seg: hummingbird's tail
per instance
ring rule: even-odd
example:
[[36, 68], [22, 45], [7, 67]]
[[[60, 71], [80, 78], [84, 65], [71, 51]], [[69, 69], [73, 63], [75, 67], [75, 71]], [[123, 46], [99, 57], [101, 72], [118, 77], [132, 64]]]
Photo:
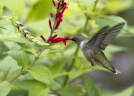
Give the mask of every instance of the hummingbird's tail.
[[117, 74], [116, 70], [115, 69], [112, 65], [109, 64], [111, 63], [105, 62], [108, 64], [102, 64], [98, 63], [99, 65], [107, 69], [112, 72], [112, 73]]

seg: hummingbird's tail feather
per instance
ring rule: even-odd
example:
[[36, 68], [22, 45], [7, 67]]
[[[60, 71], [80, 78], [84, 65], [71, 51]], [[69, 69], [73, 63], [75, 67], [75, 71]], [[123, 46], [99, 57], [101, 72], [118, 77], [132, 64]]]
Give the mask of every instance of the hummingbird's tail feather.
[[117, 74], [117, 73], [115, 69], [112, 65], [108, 64], [101, 64], [99, 63], [97, 64], [107, 69], [112, 72], [112, 73]]

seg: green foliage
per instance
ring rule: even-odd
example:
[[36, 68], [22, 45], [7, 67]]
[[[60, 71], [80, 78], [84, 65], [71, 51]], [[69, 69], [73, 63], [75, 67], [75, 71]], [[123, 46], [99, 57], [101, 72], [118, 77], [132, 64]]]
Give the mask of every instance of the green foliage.
[[50, 12], [52, 8], [52, 5], [51, 0], [46, 0], [48, 1], [42, 0], [40, 0], [34, 4], [29, 10], [27, 15], [26, 22], [34, 22], [42, 19], [49, 15]]
[[4, 0], [0, 0], [0, 17], [2, 15], [3, 11]]
[[[132, 76], [133, 71], [132, 72], [126, 67], [130, 66], [132, 71], [134, 61], [131, 61], [132, 57], [133, 59], [134, 47], [132, 43], [130, 43], [134, 40], [134, 36], [130, 33], [134, 32], [133, 25], [127, 25], [130, 23], [126, 21], [126, 18], [122, 18], [126, 11], [131, 9], [133, 0], [124, 0], [124, 2], [121, 0], [72, 0], [68, 2], [68, 0], [64, 0], [67, 4], [65, 10], [61, 10], [62, 8], [63, 5], [59, 5], [61, 8], [55, 7], [53, 5], [52, 0], [14, 0], [14, 2], [11, 0], [0, 0], [0, 65], [0, 96], [23, 96], [26, 94], [25, 96], [46, 96], [50, 95], [63, 96], [131, 96], [133, 89], [132, 82], [126, 80], [133, 80]], [[101, 27], [108, 25], [111, 27], [120, 22], [125, 22], [125, 24], [119, 35], [112, 43], [113, 45], [108, 46], [104, 52], [111, 62], [112, 59], [116, 61], [112, 64], [120, 70], [116, 73], [122, 73], [118, 75], [114, 75], [107, 70], [99, 66], [92, 66], [84, 57], [81, 51], [78, 46], [71, 42], [71, 40], [66, 41], [67, 45], [65, 46], [61, 43], [52, 43], [46, 41], [56, 34], [59, 35], [55, 38], [60, 38], [60, 40], [68, 35], [70, 37], [78, 33], [82, 34], [90, 39]], [[129, 58], [127, 65], [120, 65], [127, 61], [122, 59], [122, 57], [126, 56], [125, 58]], [[62, 22], [59, 25], [58, 29], [54, 29], [57, 22]], [[131, 53], [131, 55], [127, 56], [123, 54], [123, 52]], [[54, 0], [56, 4], [62, 0]], [[64, 11], [64, 14], [57, 15], [59, 13]], [[127, 14], [128, 18], [133, 14]], [[55, 20], [55, 15], [59, 18]], [[51, 24], [53, 28], [49, 28]], [[121, 70], [125, 68], [125, 72]], [[41, 35], [45, 38], [40, 38]], [[106, 83], [102, 83], [103, 80]], [[129, 87], [125, 86], [132, 85]], [[49, 18], [51, 20], [48, 22]], [[126, 71], [130, 73], [125, 73]], [[119, 55], [119, 57], [115, 55]]]
[[29, 92], [28, 96], [46, 96], [48, 94], [49, 90], [49, 88], [45, 88], [42, 86], [37, 86], [39, 85], [32, 87], [29, 91]]
[[23, 51], [19, 50], [13, 50], [6, 52], [6, 53], [12, 57], [12, 58], [16, 60], [19, 66], [25, 67], [29, 62], [29, 58], [27, 54]]
[[35, 65], [37, 66], [34, 66], [27, 70], [33, 77], [35, 79], [45, 83], [49, 85], [54, 84], [54, 83], [51, 72], [49, 70], [47, 67], [39, 65]]
[[91, 5], [96, 1], [98, 0], [89, 0], [91, 1], [87, 0], [81, 0], [86, 6], [90, 6]]
[[[7, 8], [14, 12], [14, 13], [18, 14], [19, 16], [22, 16], [24, 14], [24, 10], [25, 10], [25, 4], [24, 4], [24, 0], [14, 0], [14, 2], [11, 1], [11, 0], [4, 0], [5, 5]], [[14, 3], [14, 2], [16, 2]]]
[[90, 78], [85, 77], [84, 80], [84, 85], [86, 92], [85, 96], [99, 96], [99, 92], [98, 91], [93, 83]]
[[[0, 71], [4, 73], [4, 77], [5, 77], [9, 74], [10, 74], [18, 69], [20, 69], [20, 67], [18, 66], [16, 61], [9, 56], [5, 57], [0, 63]], [[9, 62], [10, 62], [10, 63], [9, 64]]]
[[11, 86], [9, 82], [5, 81], [4, 81], [0, 83], [0, 91], [1, 95], [0, 93], [1, 96], [5, 96], [10, 92], [11, 88]]

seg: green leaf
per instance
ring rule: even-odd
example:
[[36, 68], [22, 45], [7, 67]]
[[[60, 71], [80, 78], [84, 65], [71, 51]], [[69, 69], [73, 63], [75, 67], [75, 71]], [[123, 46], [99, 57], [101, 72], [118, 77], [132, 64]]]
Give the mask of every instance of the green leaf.
[[96, 20], [96, 25], [97, 23], [100, 27], [107, 26], [108, 25], [112, 27], [113, 26], [118, 23], [125, 22], [125, 24], [123, 28], [124, 29], [120, 31], [123, 32], [127, 33], [125, 32], [129, 33], [128, 32], [130, 33], [128, 30], [127, 22], [122, 18], [118, 16], [105, 16], [101, 17], [97, 19]]
[[121, 92], [116, 94], [116, 95], [113, 96], [132, 96], [132, 94], [134, 91], [134, 86], [130, 86], [132, 87], [127, 88]]
[[84, 96], [100, 96], [99, 93], [91, 79], [90, 79], [87, 77], [85, 77], [84, 80], [84, 86], [86, 91], [86, 95]]
[[93, 4], [96, 0], [82, 0], [83, 3], [87, 6], [89, 6]]
[[27, 70], [33, 77], [35, 79], [42, 82], [46, 83], [48, 85], [54, 84], [54, 83], [51, 72], [49, 70], [47, 67], [41, 65], [38, 65], [34, 66]]
[[6, 95], [10, 92], [11, 88], [10, 83], [6, 81], [4, 81], [0, 83], [0, 96], [8, 96]]
[[[70, 86], [65, 86], [67, 87], [64, 87], [59, 90], [58, 89], [58, 93], [62, 96], [83, 96], [84, 92], [80, 92], [82, 91], [78, 88], [79, 89], [75, 88], [74, 88]], [[93, 96], [95, 96], [94, 94]], [[96, 96], [97, 96], [97, 95], [96, 94]]]
[[24, 12], [25, 8], [25, 4], [24, 0], [14, 0], [14, 2], [11, 1], [13, 0], [5, 0], [5, 6], [10, 10], [18, 14], [20, 15], [18, 16], [22, 16]]
[[52, 4], [51, 0], [40, 0], [34, 4], [30, 9], [27, 16], [26, 21], [27, 22], [32, 22], [43, 19], [47, 16], [49, 16], [49, 14], [52, 8]]
[[19, 50], [13, 50], [6, 52], [6, 53], [12, 57], [12, 58], [16, 60], [19, 66], [25, 67], [29, 62], [29, 58], [27, 54], [23, 51]]
[[4, 72], [0, 72], [0, 82], [1, 82], [5, 79]]
[[4, 74], [5, 76], [9, 74], [10, 73], [11, 73], [20, 68], [17, 64], [17, 62], [9, 56], [7, 56], [7, 57], [3, 59], [0, 63], [0, 71], [4, 72]]
[[0, 16], [1, 16], [3, 12], [4, 0], [0, 0]]
[[30, 43], [29, 41], [23, 38], [19, 37], [14, 37], [16, 38], [0, 38], [1, 41], [10, 41], [20, 43], [27, 43], [25, 44]]
[[0, 27], [1, 29], [8, 30], [6, 28], [2, 27]]
[[37, 56], [37, 53], [35, 49], [31, 48], [23, 48], [21, 49], [32, 53], [36, 56]]
[[33, 87], [29, 90], [28, 96], [46, 96], [49, 91], [49, 88], [46, 88], [45, 90], [44, 86], [41, 86], [37, 85]]
[[13, 18], [14, 18], [16, 17], [12, 17], [2, 16], [1, 18], [5, 20], [10, 23], [13, 27], [17, 35], [18, 31], [18, 27], [17, 29], [16, 24]]

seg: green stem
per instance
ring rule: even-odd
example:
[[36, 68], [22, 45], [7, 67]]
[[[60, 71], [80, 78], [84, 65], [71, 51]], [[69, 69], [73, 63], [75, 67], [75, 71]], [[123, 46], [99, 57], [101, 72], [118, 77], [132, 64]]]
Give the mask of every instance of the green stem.
[[37, 56], [36, 56], [34, 60], [26, 69], [26, 70], [30, 68], [39, 58], [39, 57], [44, 50], [45, 50], [45, 46], [44, 46], [41, 51], [42, 52], [39, 52]]
[[88, 24], [89, 16], [86, 16], [86, 22], [85, 23], [83, 32], [87, 33], [86, 32], [87, 26]]
[[[70, 72], [70, 71], [73, 67], [74, 64], [76, 60], [76, 58], [73, 58], [71, 63], [67, 71]], [[68, 74], [65, 78], [63, 85], [64, 87], [67, 83], [69, 78], [69, 76]], [[75, 52], [74, 55], [75, 56], [77, 56], [78, 55], [79, 47], [77, 47]]]
[[8, 81], [11, 82], [18, 78], [23, 72], [23, 68], [22, 68], [20, 73], [13, 78]]
[[97, 4], [99, 0], [96, 0], [95, 3], [95, 4], [92, 11], [95, 11], [96, 9]]

